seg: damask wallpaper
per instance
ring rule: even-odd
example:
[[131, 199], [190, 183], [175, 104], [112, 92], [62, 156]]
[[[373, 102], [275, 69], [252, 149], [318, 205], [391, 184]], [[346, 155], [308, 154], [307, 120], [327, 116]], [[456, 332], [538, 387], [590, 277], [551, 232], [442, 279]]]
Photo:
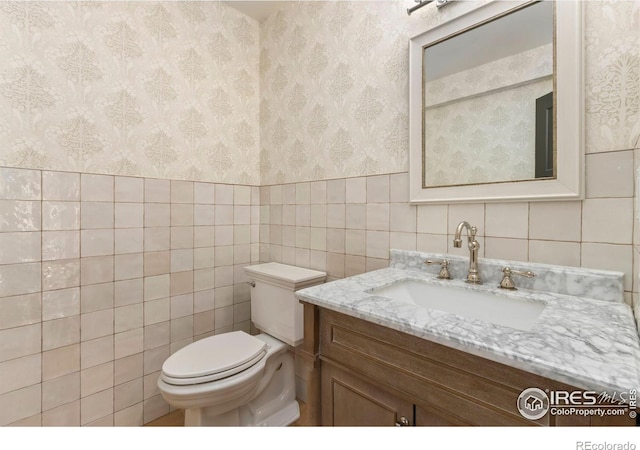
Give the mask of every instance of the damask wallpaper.
[[0, 165], [18, 167], [259, 185], [259, 120], [259, 23], [221, 2], [77, 2], [0, 1], [0, 113]]
[[[261, 174], [263, 184], [271, 184], [408, 171], [408, 40], [412, 34], [428, 25], [434, 26], [479, 6], [485, 0], [454, 3], [441, 9], [426, 7], [407, 17], [404, 2], [299, 2], [284, 5], [265, 21], [261, 29]], [[585, 32], [586, 152], [599, 152], [634, 148], [640, 134], [640, 43], [640, 2], [603, 0], [584, 2]]]
[[265, 21], [261, 29], [261, 174], [264, 184], [402, 171], [407, 169], [408, 125], [408, 48], [409, 20], [404, 2], [297, 2], [285, 4]]

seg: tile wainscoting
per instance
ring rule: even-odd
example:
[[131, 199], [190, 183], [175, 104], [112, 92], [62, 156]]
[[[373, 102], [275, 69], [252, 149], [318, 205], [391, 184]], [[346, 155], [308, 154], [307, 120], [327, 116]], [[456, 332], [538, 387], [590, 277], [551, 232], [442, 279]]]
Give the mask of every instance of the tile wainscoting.
[[465, 245], [460, 249], [454, 248], [452, 242], [457, 224], [464, 219], [478, 228], [478, 240], [481, 244], [480, 257], [525, 261], [620, 271], [625, 273], [625, 301], [631, 305], [633, 292], [638, 292], [638, 277], [634, 276], [632, 239], [634, 223], [633, 150], [587, 155], [587, 199], [583, 201], [561, 202], [544, 202], [413, 205], [408, 204], [408, 174], [404, 173], [285, 184], [261, 187], [260, 260], [280, 262], [326, 271], [330, 280], [354, 275], [388, 266], [389, 248], [446, 253], [469, 256]]
[[259, 187], [6, 168], [0, 169], [0, 425], [142, 425], [171, 411], [160, 395], [156, 383], [163, 360], [183, 346], [202, 337], [233, 330], [250, 330], [250, 293], [242, 268], [258, 260]]

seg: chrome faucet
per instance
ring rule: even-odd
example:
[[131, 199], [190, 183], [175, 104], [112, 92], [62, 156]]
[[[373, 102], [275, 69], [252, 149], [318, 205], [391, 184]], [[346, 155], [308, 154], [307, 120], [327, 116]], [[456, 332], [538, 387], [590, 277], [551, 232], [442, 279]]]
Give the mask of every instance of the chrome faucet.
[[478, 253], [480, 246], [479, 242], [476, 239], [477, 228], [470, 225], [467, 221], [463, 221], [458, 224], [453, 243], [454, 247], [459, 248], [462, 246], [461, 234], [464, 228], [467, 230], [468, 246], [470, 253], [470, 258], [468, 275], [466, 281], [467, 283], [478, 284], [482, 284], [482, 282], [478, 270]]

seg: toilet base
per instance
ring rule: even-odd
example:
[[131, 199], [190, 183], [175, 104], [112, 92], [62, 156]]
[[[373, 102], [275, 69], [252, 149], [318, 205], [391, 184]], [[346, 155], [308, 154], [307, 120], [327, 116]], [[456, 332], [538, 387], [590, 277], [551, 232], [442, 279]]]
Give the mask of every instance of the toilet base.
[[185, 409], [185, 426], [286, 426], [296, 421], [300, 416], [299, 406], [295, 396], [295, 370], [293, 357], [289, 351], [285, 351], [274, 357], [273, 366], [277, 368], [258, 395], [248, 403], [220, 414], [220, 410], [218, 406]]
[[206, 414], [206, 408], [194, 409], [187, 409], [185, 412], [185, 426], [241, 426], [245, 425], [256, 426], [274, 426], [276, 427], [287, 426], [299, 419], [300, 415], [299, 405], [297, 401], [293, 401], [280, 410], [275, 412], [270, 416], [258, 422], [250, 424], [243, 424], [240, 419], [241, 415], [241, 409], [246, 407], [236, 409], [220, 415], [209, 417]]

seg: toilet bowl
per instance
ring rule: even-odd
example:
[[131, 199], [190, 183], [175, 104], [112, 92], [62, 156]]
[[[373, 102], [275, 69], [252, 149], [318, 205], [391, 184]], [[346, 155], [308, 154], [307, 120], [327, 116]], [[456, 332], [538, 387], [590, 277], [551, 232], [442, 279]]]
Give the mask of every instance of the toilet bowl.
[[299, 418], [299, 407], [296, 398], [294, 358], [290, 349], [302, 342], [302, 305], [295, 299], [294, 290], [325, 282], [326, 273], [275, 263], [268, 263], [244, 268], [252, 286], [251, 294], [252, 320], [263, 333], [254, 337], [242, 331], [235, 331], [205, 338], [188, 345], [172, 355], [164, 362], [158, 384], [162, 396], [172, 407], [185, 409], [185, 426], [287, 426]]

